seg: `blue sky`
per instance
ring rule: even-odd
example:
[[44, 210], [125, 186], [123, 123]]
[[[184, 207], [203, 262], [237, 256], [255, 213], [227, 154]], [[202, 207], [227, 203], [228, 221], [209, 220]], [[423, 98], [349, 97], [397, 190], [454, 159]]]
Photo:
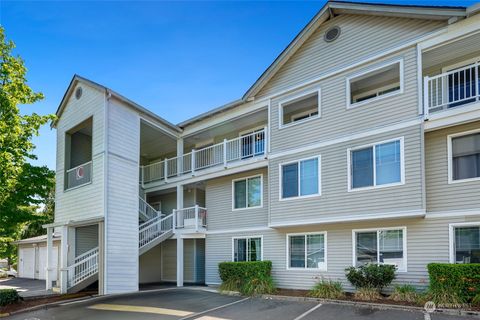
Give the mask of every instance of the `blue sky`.
[[[325, 1], [283, 2], [242, 2], [220, 1], [216, 2], [104, 1], [33, 1], [10, 1], [0, 0], [0, 23], [6, 30], [7, 37], [15, 41], [17, 48], [15, 53], [20, 54], [27, 64], [29, 84], [36, 90], [43, 92], [46, 97], [42, 102], [21, 108], [24, 113], [36, 112], [42, 114], [54, 113], [72, 76], [76, 73], [109, 87], [174, 123], [179, 122], [240, 97], [323, 5]], [[34, 163], [55, 168], [55, 132], [45, 125], [36, 141], [38, 160]], [[470, 5], [476, 1], [457, 0], [417, 1], [411, 0], [408, 4], [447, 5]], [[389, 3], [405, 4], [405, 1], [389, 1]]]

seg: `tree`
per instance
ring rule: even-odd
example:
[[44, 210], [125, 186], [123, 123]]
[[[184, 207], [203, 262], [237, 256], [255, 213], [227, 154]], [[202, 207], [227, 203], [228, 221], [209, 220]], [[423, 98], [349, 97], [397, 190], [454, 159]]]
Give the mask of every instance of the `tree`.
[[37, 167], [29, 164], [27, 160], [36, 159], [33, 153], [34, 147], [32, 140], [33, 136], [38, 135], [40, 127], [54, 118], [53, 114], [44, 116], [34, 113], [30, 115], [21, 115], [19, 105], [32, 104], [43, 99], [43, 94], [34, 92], [27, 84], [26, 69], [23, 60], [18, 56], [13, 56], [12, 51], [15, 47], [14, 42], [6, 40], [4, 30], [0, 25], [0, 258], [8, 257], [11, 261], [15, 255], [14, 248], [10, 245], [11, 241], [19, 239], [26, 225], [45, 219], [40, 208], [51, 195], [54, 184], [54, 173], [46, 167]]

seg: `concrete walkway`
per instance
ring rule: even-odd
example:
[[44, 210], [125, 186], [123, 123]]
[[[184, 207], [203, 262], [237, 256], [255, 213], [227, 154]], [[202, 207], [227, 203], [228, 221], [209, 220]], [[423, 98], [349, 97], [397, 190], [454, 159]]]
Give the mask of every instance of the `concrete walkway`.
[[45, 289], [46, 285], [45, 281], [41, 280], [21, 278], [10, 278], [8, 279], [0, 280], [0, 289], [16, 289], [22, 297], [26, 298], [27, 297], [32, 297], [50, 295], [54, 295], [55, 293]]

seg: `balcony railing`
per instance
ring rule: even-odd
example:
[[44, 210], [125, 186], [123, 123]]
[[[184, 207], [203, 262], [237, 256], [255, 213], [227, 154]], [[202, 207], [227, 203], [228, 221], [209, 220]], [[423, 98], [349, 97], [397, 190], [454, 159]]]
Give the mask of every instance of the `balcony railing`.
[[174, 222], [175, 229], [193, 229], [197, 231], [201, 228], [206, 228], [207, 224], [207, 209], [196, 205], [197, 206], [187, 208], [179, 209], [174, 210], [173, 214]]
[[480, 67], [479, 69], [480, 62], [457, 69], [431, 77], [427, 76], [424, 79], [424, 101], [425, 115], [427, 118], [429, 114], [446, 110], [479, 101], [480, 97], [479, 87], [480, 85], [479, 75]]
[[71, 189], [91, 182], [92, 172], [92, 161], [90, 161], [70, 169], [66, 170], [66, 190]]
[[264, 155], [266, 150], [266, 128], [231, 140], [225, 139], [223, 142], [187, 153], [179, 157], [169, 158], [162, 161], [143, 166], [141, 168], [141, 182], [146, 183], [170, 178], [186, 174], [193, 174], [197, 171], [218, 166], [226, 167], [232, 162], [244, 160]]

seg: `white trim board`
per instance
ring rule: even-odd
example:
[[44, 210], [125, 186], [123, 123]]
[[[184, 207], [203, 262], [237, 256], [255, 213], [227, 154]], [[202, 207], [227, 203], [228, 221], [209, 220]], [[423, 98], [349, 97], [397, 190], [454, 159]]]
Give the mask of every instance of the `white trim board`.
[[453, 184], [466, 183], [476, 181], [480, 181], [480, 177], [469, 178], [463, 179], [454, 180], [453, 177], [453, 149], [452, 142], [453, 138], [461, 137], [475, 134], [480, 133], [480, 129], [473, 129], [475, 130], [471, 130], [457, 133], [453, 134], [447, 135], [447, 151], [448, 173], [448, 184]]
[[[289, 271], [312, 272], [320, 272], [318, 271], [324, 272], [328, 271], [327, 252], [328, 243], [327, 240], [327, 231], [320, 231], [318, 232], [310, 232], [288, 233], [286, 235], [286, 270]], [[307, 252], [307, 235], [324, 235], [324, 260], [323, 265], [319, 268], [307, 268], [307, 257], [308, 256]], [[305, 267], [303, 268], [294, 267], [290, 267], [290, 244], [289, 239], [293, 236], [304, 236], [305, 240], [305, 246], [304, 250], [305, 258]]]
[[480, 226], [480, 222], [462, 222], [460, 223], [450, 223], [449, 226], [449, 262], [451, 263], [455, 263], [455, 257], [454, 238], [454, 229], [457, 227], [479, 226]]
[[[231, 242], [231, 261], [233, 262], [235, 261], [234, 242], [235, 240], [244, 239], [248, 240], [251, 239], [256, 238], [260, 238], [260, 245], [261, 253], [260, 251], [261, 257], [260, 261], [263, 261], [264, 253], [264, 242], [263, 235], [250, 235], [248, 236], [236, 236], [232, 237]], [[244, 261], [251, 261], [248, 258], [249, 249], [248, 248], [248, 242], [247, 240], [246, 246], [246, 250], [247, 260]]]
[[[232, 212], [235, 211], [239, 211], [264, 208], [263, 207], [263, 174], [262, 173], [258, 174], [252, 175], [249, 176], [232, 179], [232, 191], [231, 206]], [[248, 206], [248, 187], [249, 187], [248, 183], [249, 179], [257, 178], [260, 177], [260, 205], [251, 207]], [[246, 207], [242, 208], [235, 208], [235, 182], [241, 181], [245, 180], [246, 182], [246, 189], [245, 193], [246, 201]]]

